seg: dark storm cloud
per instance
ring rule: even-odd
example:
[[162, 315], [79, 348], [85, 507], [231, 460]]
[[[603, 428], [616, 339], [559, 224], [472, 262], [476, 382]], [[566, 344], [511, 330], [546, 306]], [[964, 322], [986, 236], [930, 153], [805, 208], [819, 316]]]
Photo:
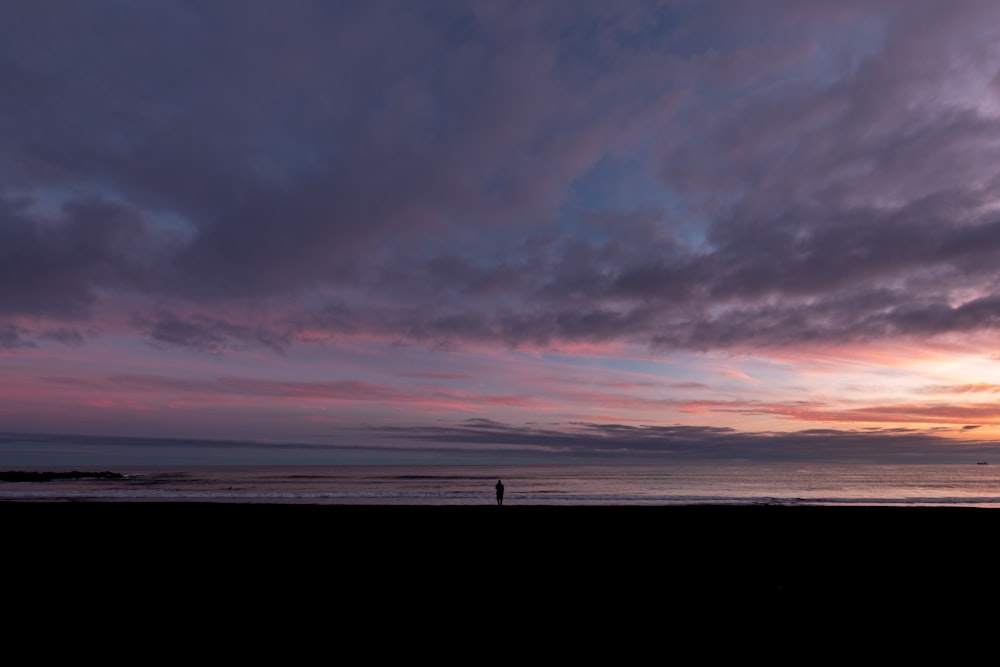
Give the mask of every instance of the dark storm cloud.
[[[698, 349], [957, 333], [995, 328], [998, 323], [1000, 101], [996, 4], [985, 2], [545, 3], [377, 2], [101, 2], [9, 2], [0, 7], [0, 132], [0, 345], [13, 348], [82, 322], [95, 331], [112, 326], [97, 315], [112, 312], [154, 342], [214, 352], [249, 344], [282, 350], [305, 334], [372, 335], [444, 345], [475, 341], [517, 345], [623, 340]], [[248, 307], [263, 298], [270, 309]]]

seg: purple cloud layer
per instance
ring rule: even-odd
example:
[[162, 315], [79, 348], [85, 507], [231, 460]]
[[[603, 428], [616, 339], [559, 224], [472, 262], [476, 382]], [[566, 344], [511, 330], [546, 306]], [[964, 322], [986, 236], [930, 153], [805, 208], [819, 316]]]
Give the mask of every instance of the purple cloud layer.
[[161, 344], [213, 351], [248, 345], [280, 350], [315, 336], [375, 336], [438, 345], [470, 342], [514, 346], [625, 341], [667, 349], [734, 349], [818, 342], [857, 342], [993, 331], [1000, 321], [1000, 6], [992, 2], [553, 2], [539, 3], [395, 2], [57, 2], [4, 2], [0, 13], [0, 347], [17, 348], [52, 339], [78, 345], [101, 333], [134, 333]]

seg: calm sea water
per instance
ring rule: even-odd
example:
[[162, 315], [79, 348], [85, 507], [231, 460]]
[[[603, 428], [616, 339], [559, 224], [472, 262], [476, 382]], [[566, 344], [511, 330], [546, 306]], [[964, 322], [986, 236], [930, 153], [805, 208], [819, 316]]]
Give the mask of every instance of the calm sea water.
[[1000, 507], [1000, 465], [923, 465], [681, 464], [665, 466], [281, 466], [142, 468], [114, 469], [126, 477], [121, 480], [89, 479], [40, 482], [0, 482], [0, 500], [41, 501], [197, 501], [206, 502], [427, 505], [495, 504], [494, 485], [501, 478], [506, 488], [504, 505], [665, 505], [704, 504], [921, 505]]

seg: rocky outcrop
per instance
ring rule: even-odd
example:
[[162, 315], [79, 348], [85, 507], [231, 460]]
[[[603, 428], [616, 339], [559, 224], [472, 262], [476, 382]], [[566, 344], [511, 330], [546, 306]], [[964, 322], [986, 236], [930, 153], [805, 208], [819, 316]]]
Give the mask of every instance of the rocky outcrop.
[[98, 472], [90, 472], [72, 471], [66, 472], [40, 471], [0, 471], [0, 481], [11, 482], [41, 482], [65, 479], [120, 479], [125, 478], [123, 474], [108, 471]]

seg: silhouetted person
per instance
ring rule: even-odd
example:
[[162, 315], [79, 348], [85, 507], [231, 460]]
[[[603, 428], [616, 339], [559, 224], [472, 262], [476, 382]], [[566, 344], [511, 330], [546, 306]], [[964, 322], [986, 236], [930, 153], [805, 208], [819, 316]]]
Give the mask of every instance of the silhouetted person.
[[497, 503], [498, 505], [502, 505], [503, 501], [504, 490], [504, 486], [499, 478], [495, 486]]

